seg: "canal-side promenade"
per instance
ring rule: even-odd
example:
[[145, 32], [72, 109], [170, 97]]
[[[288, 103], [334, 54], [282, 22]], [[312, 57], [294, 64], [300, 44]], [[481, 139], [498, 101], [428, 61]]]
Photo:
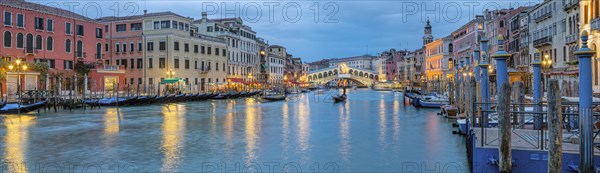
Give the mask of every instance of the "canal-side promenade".
[[315, 92], [289, 96], [288, 101], [264, 102], [251, 98], [125, 107], [118, 109], [111, 107], [96, 109], [50, 112], [37, 115], [3, 115], [0, 131], [3, 140], [0, 150], [5, 168], [17, 168], [23, 172], [53, 171], [59, 167], [64, 171], [73, 168], [77, 171], [86, 168], [93, 173], [98, 165], [106, 172], [112, 172], [118, 167], [121, 173], [136, 170], [140, 172], [196, 172], [203, 171], [226, 172], [244, 172], [248, 170], [258, 170], [264, 172], [279, 172], [287, 170], [303, 172], [419, 172], [427, 171], [440, 172], [469, 172], [464, 138], [453, 134], [453, 123], [437, 115], [438, 109], [421, 109], [410, 106], [401, 93], [373, 91], [369, 89], [348, 90], [349, 99], [345, 102], [333, 104], [331, 100], [332, 92], [342, 92], [335, 90], [315, 96]]

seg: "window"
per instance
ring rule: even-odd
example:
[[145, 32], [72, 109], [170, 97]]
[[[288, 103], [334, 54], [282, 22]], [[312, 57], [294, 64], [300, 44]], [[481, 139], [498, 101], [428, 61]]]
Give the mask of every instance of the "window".
[[214, 70], [218, 71], [219, 70], [219, 66], [218, 62], [215, 63], [216, 69]]
[[219, 48], [215, 48], [215, 55], [217, 55], [218, 57], [219, 53]]
[[137, 31], [142, 30], [142, 23], [132, 23], [130, 27], [131, 27], [131, 31]]
[[153, 84], [153, 78], [149, 78], [148, 80], [149, 84]]
[[107, 42], [105, 45], [105, 51], [108, 52], [109, 50], [109, 44]]
[[225, 71], [225, 63], [222, 63], [222, 70]]
[[154, 47], [153, 42], [147, 42], [147, 51], [153, 51]]
[[204, 54], [205, 54], [205, 46], [201, 46], [201, 53]]
[[222, 56], [225, 57], [226, 55], [226, 50], [224, 48], [222, 51]]
[[120, 52], [120, 44], [118, 43], [116, 43], [115, 46], [116, 49], [115, 50], [116, 53]]
[[83, 57], [83, 43], [80, 39], [79, 41], [78, 39], [76, 47], [77, 51], [76, 52], [76, 56], [80, 58]]
[[24, 27], [24, 23], [25, 25], [24, 21], [25, 20], [24, 18], [24, 14], [17, 14], [17, 27]]
[[153, 29], [157, 30], [160, 29], [160, 22], [156, 21], [155, 20], [153, 27]]
[[162, 51], [166, 50], [166, 42], [165, 41], [161, 41], [160, 43], [159, 41], [159, 50]]
[[64, 69], [73, 69], [73, 61], [67, 60], [62, 61], [64, 62]]
[[152, 58], [148, 58], [148, 68], [153, 68], [153, 59]]
[[122, 66], [125, 68], [129, 67], [127, 65], [127, 59], [123, 59], [120, 61]]
[[48, 51], [52, 51], [53, 49], [53, 37], [48, 37], [47, 40], [47, 49]]
[[130, 43], [130, 52], [134, 52], [135, 51], [134, 44], [135, 43]]
[[125, 32], [126, 30], [126, 24], [117, 24], [116, 27], [116, 32]]
[[205, 71], [205, 61], [202, 61], [201, 64], [201, 71]]
[[101, 28], [96, 28], [96, 38], [100, 39], [103, 38], [103, 33]]
[[179, 51], [180, 50], [179, 47], [179, 42], [174, 42], [174, 50]]
[[134, 83], [134, 78], [130, 78], [130, 85], [133, 85]]
[[185, 52], [189, 52], [189, 45], [190, 44], [186, 43], [184, 45], [184, 50]]
[[143, 61], [140, 57], [138, 60], [137, 58], [137, 68], [139, 69], [143, 68]]
[[207, 28], [207, 32], [212, 32], [213, 31], [213, 27], [212, 26], [208, 26]]
[[12, 47], [12, 36], [10, 32], [9, 31], [5, 31], [4, 36], [4, 47]]
[[189, 61], [187, 58], [184, 62], [184, 65], [185, 69], [189, 69]]
[[65, 33], [68, 34], [72, 34], [72, 28], [71, 23], [67, 23], [69, 22], [65, 23]]
[[101, 43], [97, 43], [96, 48], [96, 59], [101, 59], [102, 57], [102, 45]]
[[166, 29], [170, 28], [170, 23], [167, 19], [166, 21], [161, 21], [161, 29]]
[[44, 30], [44, 18], [39, 17], [35, 17], [35, 29], [38, 30]]
[[18, 33], [17, 35], [16, 42], [17, 45], [15, 46], [18, 48], [22, 48], [24, 47], [24, 43], [23, 38], [24, 40], [24, 35], [22, 33]]
[[127, 52], [127, 45], [128, 44], [124, 43], [122, 45], [122, 50], [123, 52]]
[[208, 47], [207, 50], [208, 50], [207, 53], [209, 55], [211, 55], [211, 47]]
[[194, 62], [194, 69], [198, 69], [198, 64], [196, 59]]
[[130, 59], [130, 68], [133, 69], [134, 67], [134, 59]]
[[82, 36], [84, 36], [84, 26], [82, 25], [77, 25], [77, 29], [76, 32], [77, 30], [77, 35]]
[[166, 62], [165, 58], [159, 58], [159, 68], [165, 68], [166, 66]]
[[42, 37], [39, 35], [36, 36], [35, 45], [35, 49], [40, 50], [42, 49]]
[[138, 52], [140, 52], [144, 49], [143, 48], [142, 42], [138, 42]]
[[46, 61], [48, 62], [49, 69], [50, 68], [54, 69], [55, 67], [55, 60], [50, 60]]
[[10, 12], [4, 12], [4, 25], [7, 26], [12, 26], [12, 13]]
[[198, 45], [194, 45], [194, 53], [198, 53]]
[[52, 19], [47, 19], [47, 31], [52, 32], [54, 31], [54, 24]]
[[176, 58], [174, 60], [174, 68], [179, 68], [179, 60], [180, 59]]
[[32, 34], [27, 34], [26, 39], [26, 48], [25, 46], [27, 53], [33, 53], [34, 47], [34, 38]]

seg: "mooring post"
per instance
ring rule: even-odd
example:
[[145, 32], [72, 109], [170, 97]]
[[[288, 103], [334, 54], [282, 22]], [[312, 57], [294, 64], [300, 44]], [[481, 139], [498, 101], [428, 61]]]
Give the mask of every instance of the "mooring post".
[[473, 114], [471, 118], [471, 122], [477, 122], [475, 121], [477, 117], [476, 111], [478, 106], [475, 105], [474, 103], [475, 103], [477, 99], [476, 88], [476, 83], [477, 83], [475, 78], [471, 78], [470, 83], [470, 90], [471, 94], [470, 101], [471, 108], [470, 112]]
[[[508, 173], [512, 172], [511, 167], [512, 169], [511, 136], [511, 129], [510, 98], [511, 98], [510, 94], [498, 94], [498, 103], [497, 107], [498, 119], [499, 119], [498, 123], [500, 144], [499, 147], [499, 168], [501, 173]], [[511, 87], [508, 82], [504, 82], [500, 88], [499, 93], [511, 93]]]
[[[533, 71], [533, 84], [534, 82], [533, 91], [533, 103], [535, 104], [534, 109], [535, 112], [540, 112], [542, 111], [540, 103], [541, 99], [542, 92], [541, 87], [541, 68], [540, 53], [538, 49], [535, 49], [534, 58], [533, 63], [532, 61]], [[534, 117], [534, 129], [540, 129], [542, 125], [540, 119], [538, 115], [537, 115], [535, 116]]]
[[496, 61], [497, 68], [496, 73], [497, 78], [496, 82], [497, 86], [496, 95], [499, 96], [501, 92], [500, 87], [505, 83], [509, 83], [508, 78], [506, 60], [512, 55], [505, 51], [504, 46], [504, 38], [502, 34], [499, 34], [498, 39], [497, 37], [498, 43], [498, 51], [495, 52], [492, 56]]
[[594, 172], [594, 163], [593, 159], [594, 153], [593, 149], [594, 147], [592, 138], [593, 134], [592, 123], [593, 125], [592, 116], [592, 82], [591, 57], [596, 53], [587, 46], [588, 34], [586, 30], [581, 35], [581, 41], [582, 45], [580, 49], [574, 53], [578, 57], [579, 63], [579, 122], [580, 144], [580, 158], [579, 173], [590, 173]]
[[[512, 111], [516, 111], [520, 112], [524, 111], [524, 108], [522, 104], [524, 103], [523, 94], [524, 94], [523, 89], [523, 83], [519, 81], [514, 83], [513, 82], [512, 91], [512, 98], [515, 100], [516, 106], [512, 108], [515, 109]], [[512, 120], [513, 124], [520, 125], [520, 119], [525, 115], [521, 114], [515, 114]]]
[[[481, 72], [480, 89], [481, 94], [482, 110], [489, 110], [489, 88], [488, 69], [487, 56], [486, 52], [482, 52], [482, 60], [479, 66], [481, 68]], [[481, 116], [481, 121], [480, 123], [482, 127], [487, 127], [487, 114], [486, 112], [482, 112]]]
[[548, 128], [548, 140], [549, 145], [548, 154], [548, 172], [562, 172], [562, 125], [561, 98], [561, 93], [559, 87], [558, 81], [554, 79], [550, 79], [548, 85], [548, 90], [547, 94], [548, 104], [547, 114]]

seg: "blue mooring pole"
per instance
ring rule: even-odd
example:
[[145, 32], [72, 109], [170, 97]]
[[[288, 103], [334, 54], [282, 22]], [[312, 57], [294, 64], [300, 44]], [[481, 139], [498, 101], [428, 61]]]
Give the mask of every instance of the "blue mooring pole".
[[593, 136], [592, 122], [592, 82], [591, 59], [595, 52], [587, 47], [588, 31], [583, 31], [581, 38], [582, 47], [574, 53], [578, 57], [579, 63], [579, 121], [580, 143], [580, 158], [579, 173], [590, 173], [594, 172], [594, 163], [593, 158], [594, 156], [592, 134]]
[[[535, 49], [534, 58], [533, 63], [532, 61], [533, 71], [533, 88], [534, 86], [533, 95], [533, 101], [536, 106], [534, 107], [535, 111], [536, 112], [540, 112], [542, 111], [540, 105], [541, 97], [542, 93], [541, 88], [541, 68], [540, 53], [538, 49]], [[544, 122], [539, 120], [539, 118], [535, 118], [534, 121], [534, 129], [540, 129], [542, 125], [541, 122]]]
[[[480, 52], [478, 47], [477, 45], [473, 53], [474, 59], [474, 61], [476, 65], [481, 63], [480, 54]], [[474, 69], [474, 74], [473, 72], [475, 79], [475, 81], [478, 82], [480, 78], [480, 68], [479, 66], [475, 66]]]
[[502, 85], [503, 84], [509, 82], [508, 79], [507, 68], [506, 61], [511, 55], [507, 52], [504, 49], [504, 38], [501, 33], [497, 38], [498, 42], [498, 51], [493, 54], [492, 56], [496, 61], [497, 70], [496, 71], [497, 80], [496, 85], [497, 83], [497, 90], [495, 91], [499, 92]]
[[[481, 88], [480, 86], [481, 98], [481, 102], [484, 103], [481, 108], [484, 110], [488, 110], [490, 105], [486, 104], [489, 102], [489, 85], [488, 72], [488, 68], [489, 64], [487, 62], [487, 56], [486, 52], [482, 52], [482, 60], [479, 66], [481, 69], [481, 78], [480, 82]], [[482, 116], [481, 122], [480, 122], [482, 127], [487, 127], [487, 118], [486, 113], [483, 113]]]

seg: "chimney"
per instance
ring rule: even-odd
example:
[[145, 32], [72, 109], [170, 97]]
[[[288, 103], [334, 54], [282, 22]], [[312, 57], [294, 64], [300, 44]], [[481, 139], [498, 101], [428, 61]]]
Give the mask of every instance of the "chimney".
[[202, 15], [202, 19], [207, 19], [207, 12], [202, 12], [201, 15]]

